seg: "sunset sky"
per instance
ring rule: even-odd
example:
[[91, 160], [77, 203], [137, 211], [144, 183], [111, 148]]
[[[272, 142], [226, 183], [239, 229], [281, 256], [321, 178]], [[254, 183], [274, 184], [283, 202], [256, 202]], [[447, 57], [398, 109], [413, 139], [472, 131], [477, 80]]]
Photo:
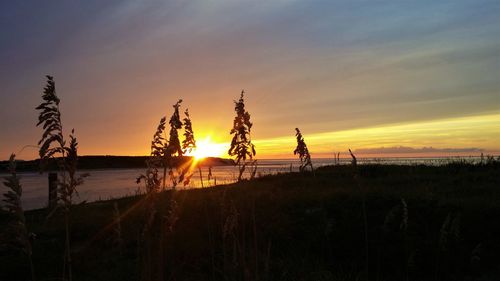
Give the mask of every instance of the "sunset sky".
[[0, 160], [7, 159], [12, 151], [21, 159], [36, 159], [37, 149], [25, 145], [36, 145], [43, 129], [35, 127], [37, 115], [35, 108], [40, 102], [46, 74], [54, 75], [58, 95], [61, 99], [62, 120], [67, 133], [74, 127], [80, 144], [80, 155], [147, 155], [152, 137], [160, 118], [171, 113], [173, 104], [180, 98], [184, 100], [182, 110], [189, 107], [197, 140], [209, 138], [225, 152], [234, 115], [234, 101], [245, 88], [246, 107], [254, 124], [252, 135], [259, 158], [293, 157], [295, 127], [300, 127], [313, 157], [330, 157], [335, 152], [346, 152], [349, 147], [362, 155], [477, 155], [482, 152], [500, 154], [500, 1], [469, 0], [431, 1], [333, 1], [294, 1], [290, 0], [258, 1], [170, 1], [1, 1], [0, 6]]

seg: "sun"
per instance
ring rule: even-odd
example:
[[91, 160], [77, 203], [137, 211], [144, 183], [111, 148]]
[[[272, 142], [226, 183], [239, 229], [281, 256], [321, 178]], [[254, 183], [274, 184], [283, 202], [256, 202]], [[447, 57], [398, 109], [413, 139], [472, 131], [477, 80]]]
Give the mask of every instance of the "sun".
[[216, 143], [212, 142], [210, 136], [208, 136], [204, 139], [196, 141], [196, 146], [197, 146], [194, 150], [189, 153], [186, 154], [186, 155], [195, 157], [196, 161], [207, 157], [221, 157], [225, 154], [226, 150], [226, 144]]

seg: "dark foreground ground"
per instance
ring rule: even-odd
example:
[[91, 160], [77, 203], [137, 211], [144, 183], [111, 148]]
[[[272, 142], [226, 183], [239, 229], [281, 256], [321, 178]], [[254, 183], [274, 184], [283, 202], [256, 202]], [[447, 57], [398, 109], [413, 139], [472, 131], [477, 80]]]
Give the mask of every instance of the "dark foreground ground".
[[[440, 167], [367, 165], [358, 167], [357, 177], [353, 177], [353, 167], [339, 166], [319, 168], [314, 175], [295, 173], [264, 177], [236, 184], [205, 189], [161, 193], [154, 199], [139, 196], [75, 206], [72, 212], [73, 280], [319, 280], [500, 280], [500, 164], [496, 162], [488, 165], [452, 164]], [[28, 228], [38, 236], [33, 242], [34, 264], [38, 280], [61, 280], [64, 258], [64, 222], [61, 214], [46, 219], [47, 211], [37, 210], [26, 213]], [[29, 268], [24, 255], [13, 249], [3, 249], [0, 253], [0, 280], [30, 280]], [[122, 217], [117, 221], [113, 207], [116, 201]], [[1, 220], [4, 224], [9, 217], [3, 213]]]

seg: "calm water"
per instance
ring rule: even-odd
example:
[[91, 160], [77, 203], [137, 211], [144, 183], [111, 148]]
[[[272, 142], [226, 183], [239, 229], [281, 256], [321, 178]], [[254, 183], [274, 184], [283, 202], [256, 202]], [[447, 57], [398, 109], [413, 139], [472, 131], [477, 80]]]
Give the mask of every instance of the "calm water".
[[[85, 179], [85, 183], [78, 187], [79, 197], [74, 201], [92, 201], [123, 197], [136, 194], [144, 191], [144, 183], [136, 184], [136, 178], [142, 173], [144, 173], [144, 169], [108, 169], [104, 170], [88, 170], [82, 171], [91, 175]], [[23, 190], [22, 202], [25, 209], [32, 209], [46, 207], [48, 198], [48, 178], [47, 174], [29, 173], [19, 173]], [[212, 179], [207, 181], [208, 167], [202, 167], [202, 175], [204, 179], [203, 183], [205, 187], [217, 184], [226, 184], [234, 182], [237, 179], [238, 173], [237, 167], [229, 166], [216, 166], [212, 168]], [[298, 171], [299, 164], [298, 160], [258, 160], [257, 176], [287, 172], [291, 171]], [[449, 162], [451, 158], [385, 158], [383, 159], [358, 159], [358, 163], [401, 164], [412, 165], [417, 164], [438, 165]], [[189, 185], [185, 187], [178, 185], [177, 189], [192, 188], [197, 188], [201, 187], [201, 183], [198, 170], [196, 170]], [[315, 167], [334, 164], [334, 159], [313, 159], [313, 163]], [[350, 159], [340, 159], [340, 164], [346, 164], [350, 163]], [[464, 158], [468, 161], [475, 161], [478, 159], [470, 158]], [[3, 194], [6, 188], [2, 185], [0, 191]], [[0, 174], [1, 178], [6, 174]], [[244, 174], [248, 178], [249, 174]]]

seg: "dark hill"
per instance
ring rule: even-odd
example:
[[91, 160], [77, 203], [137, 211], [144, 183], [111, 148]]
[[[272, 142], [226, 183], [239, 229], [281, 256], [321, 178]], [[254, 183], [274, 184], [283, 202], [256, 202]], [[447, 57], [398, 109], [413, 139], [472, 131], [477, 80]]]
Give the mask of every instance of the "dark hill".
[[[145, 168], [148, 156], [109, 156], [79, 156], [78, 169], [105, 169], [128, 168]], [[234, 161], [230, 159], [226, 159], [213, 157], [209, 157], [200, 161], [201, 165], [208, 166], [216, 166], [233, 165]], [[38, 171], [40, 166], [40, 161], [38, 160], [21, 161], [17, 161], [17, 171]], [[176, 166], [192, 160], [192, 157], [188, 156], [174, 158], [174, 162]], [[48, 164], [47, 169], [50, 170], [57, 170], [57, 159], [51, 159]], [[8, 172], [8, 161], [0, 161], [0, 172]]]

